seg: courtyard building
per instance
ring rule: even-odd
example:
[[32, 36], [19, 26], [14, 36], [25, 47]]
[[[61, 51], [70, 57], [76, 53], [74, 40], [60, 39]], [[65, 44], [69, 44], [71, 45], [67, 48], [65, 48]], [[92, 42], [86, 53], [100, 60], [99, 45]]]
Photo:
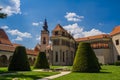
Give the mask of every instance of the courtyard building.
[[[37, 55], [38, 55], [39, 52], [45, 52], [49, 63], [51, 65], [72, 65], [74, 60], [74, 59], [78, 44], [81, 42], [87, 42], [91, 44], [91, 46], [95, 53], [98, 59], [99, 63], [104, 64], [112, 64], [116, 62], [116, 61], [120, 61], [120, 26], [115, 27], [110, 34], [103, 34], [92, 36], [80, 38], [74, 39], [74, 37], [66, 30], [59, 24], [58, 23], [52, 31], [50, 36], [50, 31], [48, 30], [48, 26], [46, 18], [43, 25], [43, 30], [41, 30], [41, 38], [40, 43], [39, 43], [35, 46], [34, 50], [26, 49], [30, 64], [33, 65]], [[17, 45], [18, 46], [21, 44], [11, 43], [11, 42], [8, 37], [4, 30], [2, 29], [0, 29], [0, 66], [8, 66], [8, 65], [10, 61], [14, 51]]]
[[[14, 52], [14, 51], [17, 46], [20, 46], [20, 44], [12, 43], [11, 42], [8, 37], [4, 30], [2, 29], [0, 29], [0, 67], [8, 66]], [[33, 65], [34, 62], [36, 57], [36, 52], [32, 50], [28, 49], [26, 49], [28, 57], [30, 64], [31, 65]]]
[[50, 37], [52, 44], [53, 53], [52, 54], [53, 58], [52, 63], [54, 65], [72, 65], [73, 63], [74, 58], [76, 49], [75, 43], [76, 45], [76, 43], [72, 35], [71, 35], [59, 24], [53, 29], [52, 34], [52, 36]]

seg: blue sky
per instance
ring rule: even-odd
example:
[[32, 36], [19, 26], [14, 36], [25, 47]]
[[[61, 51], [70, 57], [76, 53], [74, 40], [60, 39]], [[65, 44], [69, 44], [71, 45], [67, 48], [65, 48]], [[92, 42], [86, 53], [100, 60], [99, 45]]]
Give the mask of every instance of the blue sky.
[[0, 19], [0, 27], [4, 29], [8, 35], [10, 40], [14, 43], [22, 44], [28, 48], [34, 48], [36, 44], [40, 42], [40, 38], [39, 40], [40, 34], [41, 29], [42, 31], [42, 26], [45, 18], [47, 19], [48, 25], [50, 32], [54, 29], [57, 24], [61, 24], [64, 28], [73, 34], [75, 38], [90, 36], [99, 34], [110, 33], [114, 27], [120, 25], [120, 5], [119, 7], [120, 0], [0, 0], [0, 7], [3, 8], [1, 12], [4, 12], [8, 14], [8, 17], [5, 19]]

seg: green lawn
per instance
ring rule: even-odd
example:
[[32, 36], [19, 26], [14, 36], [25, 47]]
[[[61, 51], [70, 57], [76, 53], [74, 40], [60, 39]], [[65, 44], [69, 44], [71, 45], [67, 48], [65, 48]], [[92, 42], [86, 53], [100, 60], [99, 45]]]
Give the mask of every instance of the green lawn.
[[7, 72], [7, 68], [5, 67], [0, 67], [0, 74], [5, 73]]
[[[120, 80], [120, 66], [102, 66], [102, 68], [101, 73], [71, 73], [67, 75], [54, 79], [55, 80]], [[34, 71], [20, 72], [16, 72], [15, 74], [9, 75], [1, 75], [2, 73], [7, 72], [7, 68], [0, 68], [0, 80], [11, 80], [13, 78], [21, 78], [18, 80], [25, 80], [23, 79], [28, 80], [33, 80], [41, 78], [52, 75], [58, 74], [58, 72], [42, 72]], [[52, 69], [61, 68], [62, 68], [62, 67], [71, 69], [71, 66], [51, 66]]]
[[[14, 72], [14, 74], [8, 74], [6, 73], [11, 73], [9, 72], [8, 72], [6, 67], [2, 67], [2, 69], [0, 66], [0, 80], [12, 80], [14, 78], [19, 78], [19, 80], [34, 80], [38, 79], [49, 76], [54, 75], [60, 73], [58, 72], [43, 72], [37, 71], [33, 71], [19, 72], [21, 71], [17, 72]], [[3, 74], [7, 74], [8, 75], [1, 75]]]
[[72, 66], [50, 66], [50, 69], [53, 69], [64, 68], [62, 69], [66, 68], [70, 70], [71, 70]]
[[120, 80], [120, 66], [102, 66], [102, 68], [101, 73], [71, 73], [67, 75], [54, 79], [55, 80]]
[[18, 72], [14, 74], [10, 74], [6, 75], [2, 76], [4, 75], [0, 75], [0, 80], [12, 80], [14, 78], [19, 78], [19, 80], [34, 80], [42, 78], [48, 76], [54, 75], [58, 73], [59, 72], [44, 72], [32, 71], [28, 71], [26, 72]]

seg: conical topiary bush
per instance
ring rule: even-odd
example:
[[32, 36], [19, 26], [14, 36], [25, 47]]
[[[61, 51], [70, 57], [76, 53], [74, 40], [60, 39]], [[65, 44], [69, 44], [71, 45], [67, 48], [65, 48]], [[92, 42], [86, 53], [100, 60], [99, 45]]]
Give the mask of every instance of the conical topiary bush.
[[97, 58], [94, 52], [89, 43], [82, 43], [84, 42], [80, 43], [79, 44], [76, 54], [73, 65], [72, 71], [75, 72], [99, 72], [100, 70], [100, 66]]
[[30, 67], [28, 59], [26, 52], [26, 51], [25, 47], [21, 46], [20, 46], [16, 47], [16, 48], [14, 52], [13, 56], [10, 62], [8, 69], [8, 71], [30, 71], [31, 70]]
[[39, 69], [49, 69], [49, 64], [47, 59], [46, 56], [45, 52], [39, 52], [38, 56], [35, 62], [34, 68]]

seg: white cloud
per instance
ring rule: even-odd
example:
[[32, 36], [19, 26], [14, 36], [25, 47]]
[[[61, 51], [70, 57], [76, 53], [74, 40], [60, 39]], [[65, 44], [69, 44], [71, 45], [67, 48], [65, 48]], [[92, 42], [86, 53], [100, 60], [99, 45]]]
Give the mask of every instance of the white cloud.
[[105, 34], [105, 33], [97, 29], [94, 29], [94, 28], [89, 31], [84, 31], [84, 28], [80, 26], [76, 23], [69, 25], [63, 27], [69, 32], [71, 32], [72, 35], [73, 33], [74, 38], [77, 38], [91, 36], [101, 34]]
[[18, 41], [22, 41], [24, 40], [20, 37], [18, 35], [16, 39], [13, 40]]
[[67, 31], [74, 35], [75, 38], [79, 37], [83, 37], [85, 35], [82, 34], [83, 30], [83, 28], [82, 27], [78, 27], [80, 26], [76, 23], [73, 24], [65, 26], [64, 27]]
[[32, 38], [32, 35], [30, 33], [26, 32], [22, 32], [16, 29], [9, 29], [9, 27], [7, 26], [1, 26], [2, 29], [6, 30], [6, 32], [13, 36], [16, 36], [16, 39], [13, 39], [13, 41], [23, 41], [24, 38]]
[[7, 14], [9, 15], [7, 16], [10, 16], [14, 14], [21, 14], [20, 7], [20, 0], [6, 0], [7, 3], [4, 2], [4, 0], [2, 2], [4, 3], [0, 4], [2, 6], [0, 6], [2, 9], [1, 13], [2, 12], [3, 12]]
[[32, 25], [35, 26], [39, 26], [39, 23], [37, 23], [33, 22]]
[[107, 34], [97, 29], [94, 29], [93, 27], [93, 29], [89, 31], [85, 31], [83, 32], [84, 36], [84, 37], [96, 35], [103, 34]]
[[31, 34], [27, 32], [20, 32], [20, 31], [16, 29], [14, 30], [8, 30], [6, 31], [12, 35], [15, 35], [20, 37], [23, 38], [32, 38]]
[[43, 22], [33, 22], [32, 25], [35, 26], [39, 26], [43, 24]]
[[85, 17], [84, 16], [80, 16], [73, 12], [67, 12], [65, 16], [64, 17], [69, 21], [73, 21], [77, 22], [78, 21], [83, 21], [81, 20]]
[[1, 28], [5, 30], [9, 28], [8, 26], [1, 26]]

